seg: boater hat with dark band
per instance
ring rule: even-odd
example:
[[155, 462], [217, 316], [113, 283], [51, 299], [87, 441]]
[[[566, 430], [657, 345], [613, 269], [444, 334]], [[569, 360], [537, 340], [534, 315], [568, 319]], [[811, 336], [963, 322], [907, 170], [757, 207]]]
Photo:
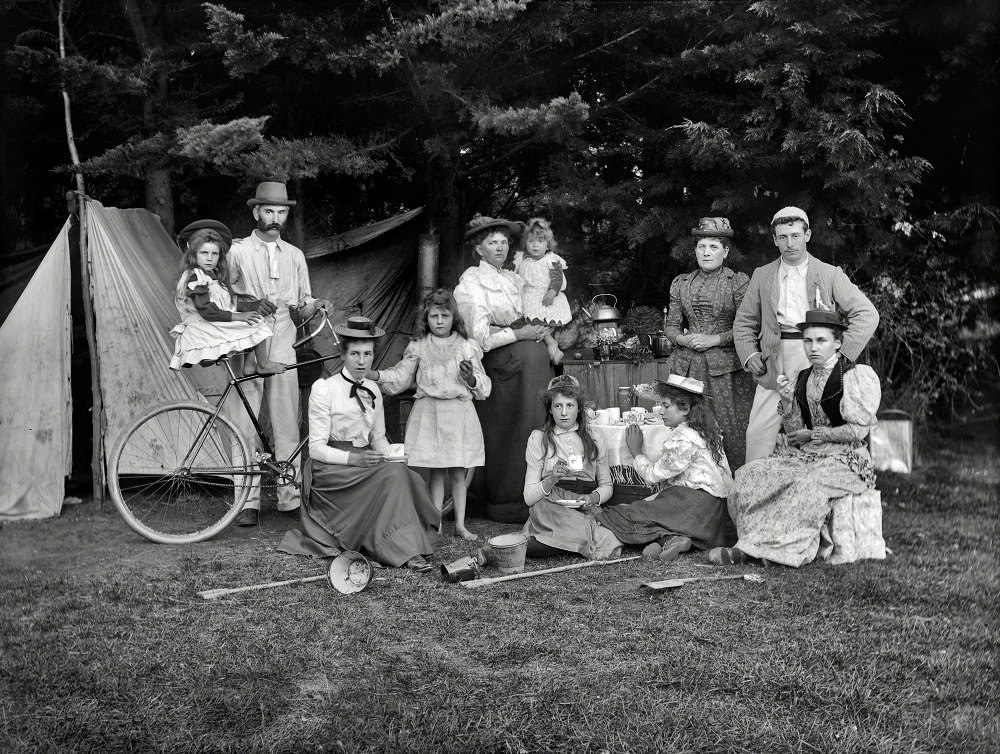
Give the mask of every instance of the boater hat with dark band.
[[801, 331], [812, 326], [822, 326], [829, 327], [843, 331], [847, 329], [848, 326], [838, 312], [819, 309], [808, 310], [805, 315], [805, 321], [797, 323], [796, 327]]
[[374, 325], [374, 323], [367, 317], [356, 316], [348, 318], [345, 324], [338, 325], [334, 327], [335, 333], [342, 337], [354, 339], [376, 339], [385, 335], [385, 330]]

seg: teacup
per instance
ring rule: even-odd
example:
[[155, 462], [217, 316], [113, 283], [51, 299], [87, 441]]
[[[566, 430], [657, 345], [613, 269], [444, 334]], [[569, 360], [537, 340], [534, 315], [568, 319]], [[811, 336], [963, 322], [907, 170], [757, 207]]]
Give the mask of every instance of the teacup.
[[571, 471], [583, 471], [583, 455], [575, 453], [571, 453], [567, 455], [567, 468]]

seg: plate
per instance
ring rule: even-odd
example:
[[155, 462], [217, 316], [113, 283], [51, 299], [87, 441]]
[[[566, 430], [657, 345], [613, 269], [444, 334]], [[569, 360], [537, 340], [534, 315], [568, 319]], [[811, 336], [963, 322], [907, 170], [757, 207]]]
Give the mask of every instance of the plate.
[[584, 500], [567, 500], [563, 499], [565, 500], [560, 500], [557, 504], [563, 507], [575, 509], [581, 507], [586, 504]]

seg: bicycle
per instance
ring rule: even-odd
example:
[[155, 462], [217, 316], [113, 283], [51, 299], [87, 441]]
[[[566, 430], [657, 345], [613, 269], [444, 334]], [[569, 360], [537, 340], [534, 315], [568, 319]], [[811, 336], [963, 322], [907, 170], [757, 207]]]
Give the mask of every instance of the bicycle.
[[[294, 464], [309, 440], [305, 436], [287, 459], [277, 459], [241, 385], [260, 376], [237, 376], [227, 356], [217, 360], [229, 373], [229, 382], [215, 406], [183, 401], [158, 405], [132, 422], [118, 437], [108, 458], [108, 485], [114, 504], [131, 529], [154, 542], [165, 544], [184, 544], [202, 541], [217, 535], [236, 518], [248, 498], [253, 480], [271, 474], [277, 486], [290, 485], [301, 490]], [[222, 413], [227, 399], [235, 391], [252, 422], [262, 449], [254, 453], [231, 419]], [[301, 326], [308, 328], [316, 317], [322, 319], [315, 331], [295, 341], [295, 348], [317, 336], [326, 327], [334, 331], [325, 310], [319, 309]], [[294, 370], [340, 356], [338, 347], [334, 353], [300, 362], [289, 367]]]

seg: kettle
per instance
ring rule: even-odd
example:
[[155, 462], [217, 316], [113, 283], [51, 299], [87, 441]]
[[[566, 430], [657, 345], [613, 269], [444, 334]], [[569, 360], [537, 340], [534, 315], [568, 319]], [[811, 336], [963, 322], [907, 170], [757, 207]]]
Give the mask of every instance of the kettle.
[[[591, 307], [582, 309], [583, 314], [596, 325], [602, 323], [615, 323], [621, 321], [623, 316], [621, 312], [617, 307], [617, 298], [612, 294], [597, 294], [592, 299]], [[610, 304], [598, 300], [608, 298], [614, 301]]]

